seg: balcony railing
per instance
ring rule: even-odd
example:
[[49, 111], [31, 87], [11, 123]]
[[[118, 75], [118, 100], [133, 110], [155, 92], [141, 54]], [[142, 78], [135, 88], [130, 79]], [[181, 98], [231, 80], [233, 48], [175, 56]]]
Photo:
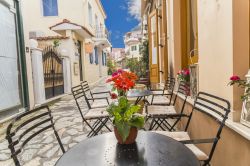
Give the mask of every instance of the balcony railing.
[[108, 40], [109, 40], [110, 34], [109, 36], [109, 31], [105, 28], [107, 27], [101, 26], [96, 26], [95, 29], [95, 37], [99, 39], [104, 39], [104, 38]]

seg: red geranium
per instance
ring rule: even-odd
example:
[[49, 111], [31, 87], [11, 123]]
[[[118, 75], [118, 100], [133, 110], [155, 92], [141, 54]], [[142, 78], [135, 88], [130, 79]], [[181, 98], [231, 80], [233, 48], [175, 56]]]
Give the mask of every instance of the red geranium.
[[117, 99], [118, 96], [116, 95], [118, 94], [112, 93], [111, 95], [111, 99]]
[[113, 82], [113, 84], [114, 88], [115, 88], [119, 91], [127, 92], [127, 91], [135, 86], [135, 82], [138, 78], [135, 73], [124, 71], [120, 69], [116, 72], [112, 74], [112, 78], [108, 79], [106, 82], [108, 83]]

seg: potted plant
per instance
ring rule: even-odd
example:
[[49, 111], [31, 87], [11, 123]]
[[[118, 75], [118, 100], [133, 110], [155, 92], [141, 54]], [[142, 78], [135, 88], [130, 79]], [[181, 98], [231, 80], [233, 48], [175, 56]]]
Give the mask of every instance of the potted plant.
[[182, 69], [184, 70], [180, 70], [177, 74], [177, 78], [179, 82], [180, 81], [184, 82], [186, 86], [185, 85], [185, 90], [188, 96], [190, 95], [190, 70], [188, 69]]
[[229, 84], [230, 86], [237, 85], [238, 85], [238, 87], [245, 89], [244, 94], [241, 96], [241, 100], [243, 101], [243, 104], [241, 116], [240, 121], [241, 119], [241, 123], [249, 127], [250, 127], [250, 82], [246, 80], [242, 80], [239, 76], [235, 75], [231, 77], [230, 76], [230, 80]]
[[113, 88], [112, 90], [118, 92], [116, 93], [112, 93], [110, 97], [114, 100], [107, 109], [107, 111], [113, 120], [114, 128], [114, 132], [119, 144], [130, 144], [134, 143], [137, 135], [138, 129], [138, 128], [142, 128], [144, 125], [144, 117], [140, 114], [138, 113], [141, 107], [140, 105], [134, 105], [129, 102], [126, 96], [128, 90], [133, 88], [137, 79], [137, 77], [134, 73], [121, 70], [118, 70], [118, 71], [112, 74], [112, 78], [108, 79], [106, 83], [112, 83]]

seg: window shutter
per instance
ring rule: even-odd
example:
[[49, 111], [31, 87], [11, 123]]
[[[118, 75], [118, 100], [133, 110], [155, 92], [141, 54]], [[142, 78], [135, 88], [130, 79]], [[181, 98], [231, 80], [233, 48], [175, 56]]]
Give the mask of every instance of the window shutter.
[[98, 61], [98, 50], [96, 46], [95, 49], [95, 64], [96, 64], [100, 63]]
[[90, 53], [89, 56], [90, 64], [93, 64], [93, 53]]
[[105, 65], [104, 58], [104, 52], [102, 50], [102, 65], [104, 66]]

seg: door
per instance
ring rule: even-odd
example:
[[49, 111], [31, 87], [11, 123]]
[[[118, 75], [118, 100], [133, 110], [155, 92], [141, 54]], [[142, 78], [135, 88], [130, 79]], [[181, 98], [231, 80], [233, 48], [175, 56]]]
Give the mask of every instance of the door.
[[82, 60], [82, 45], [80, 41], [78, 41], [78, 47], [79, 61], [79, 67], [80, 77], [80, 81], [83, 81], [83, 75]]
[[150, 80], [152, 84], [159, 83], [159, 56], [158, 39], [158, 31], [157, 33], [158, 28], [158, 24], [157, 11], [153, 11], [150, 15], [149, 18], [149, 64], [150, 76]]
[[53, 46], [48, 46], [50, 47], [46, 47], [43, 52], [43, 65], [44, 75], [45, 87], [45, 91], [46, 99], [47, 99], [60, 95], [64, 93], [64, 88], [63, 69], [63, 62], [61, 58], [59, 57], [57, 52]]

